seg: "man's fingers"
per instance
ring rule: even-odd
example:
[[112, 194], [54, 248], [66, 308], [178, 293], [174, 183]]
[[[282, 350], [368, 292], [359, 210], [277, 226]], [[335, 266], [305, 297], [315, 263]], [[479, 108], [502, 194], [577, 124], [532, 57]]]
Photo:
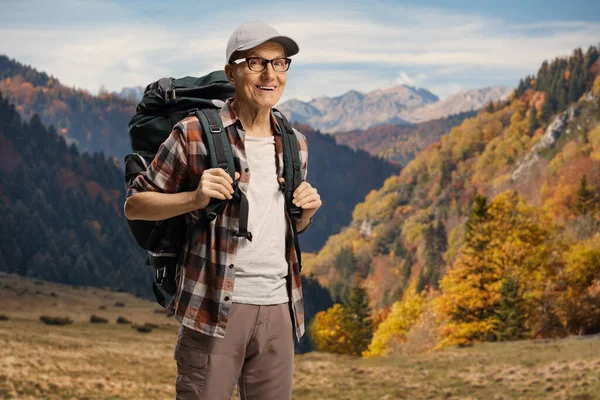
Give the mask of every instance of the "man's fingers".
[[222, 193], [219, 191], [215, 190], [207, 189], [205, 193], [211, 198], [215, 198], [223, 200], [227, 199], [226, 198], [226, 196]]
[[204, 187], [208, 190], [219, 192], [223, 194], [227, 199], [231, 199], [232, 197], [231, 193], [232, 191], [230, 190], [225, 186], [221, 184], [212, 182], [207, 182]]
[[241, 176], [240, 173], [236, 172], [235, 173], [235, 180], [238, 180], [240, 177]]
[[207, 173], [214, 177], [218, 176], [222, 177], [228, 181], [229, 183], [233, 183], [233, 181], [230, 175], [222, 168], [212, 168], [205, 171], [205, 173]]
[[313, 193], [296, 200], [295, 201], [296, 206], [302, 207], [302, 206], [311, 202], [320, 201], [320, 197], [317, 193]]
[[301, 198], [302, 193], [303, 193], [307, 190], [314, 189], [305, 181], [301, 183], [294, 192], [293, 197], [296, 198]]
[[229, 180], [228, 181], [225, 177], [218, 175], [210, 175], [206, 177], [206, 182], [210, 182], [215, 184], [219, 184], [224, 186], [229, 189], [230, 189], [230, 194], [233, 190], [233, 189]]
[[320, 207], [322, 203], [321, 202], [320, 200], [314, 200], [316, 201], [312, 201], [301, 206], [302, 209], [315, 209]]

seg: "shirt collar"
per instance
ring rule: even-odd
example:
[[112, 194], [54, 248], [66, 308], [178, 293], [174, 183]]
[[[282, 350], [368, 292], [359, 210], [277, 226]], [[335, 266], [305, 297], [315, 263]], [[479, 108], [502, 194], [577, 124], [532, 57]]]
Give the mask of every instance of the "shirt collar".
[[[225, 102], [219, 112], [223, 123], [223, 127], [226, 128], [230, 125], [235, 124], [239, 119], [232, 105], [235, 97], [229, 97]], [[270, 111], [271, 123], [273, 128], [276, 135], [280, 135], [281, 133], [276, 118], [272, 109]]]

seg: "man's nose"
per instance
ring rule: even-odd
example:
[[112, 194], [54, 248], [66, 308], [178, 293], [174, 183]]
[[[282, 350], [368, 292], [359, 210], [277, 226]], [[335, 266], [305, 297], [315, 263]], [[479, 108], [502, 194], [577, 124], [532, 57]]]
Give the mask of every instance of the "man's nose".
[[267, 64], [264, 69], [263, 68], [262, 74], [264, 78], [269, 78], [275, 73], [272, 63], [267, 63]]

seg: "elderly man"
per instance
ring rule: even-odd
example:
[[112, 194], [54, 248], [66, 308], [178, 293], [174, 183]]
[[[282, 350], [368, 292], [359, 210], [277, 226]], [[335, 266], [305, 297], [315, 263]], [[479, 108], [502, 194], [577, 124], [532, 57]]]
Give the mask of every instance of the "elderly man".
[[[299, 263], [294, 247], [294, 231], [285, 209], [285, 199], [279, 184], [283, 179], [282, 136], [271, 108], [279, 101], [285, 87], [292, 55], [299, 52], [297, 43], [260, 20], [243, 24], [233, 33], [227, 44], [225, 74], [235, 88], [235, 97], [227, 100], [219, 112], [224, 127], [234, 126], [231, 142], [235, 160], [237, 185], [247, 198], [249, 205], [248, 230], [252, 232], [253, 240], [231, 234], [239, 227], [240, 204], [232, 201], [198, 242], [186, 244], [186, 261], [181, 268], [178, 289], [170, 305], [181, 324], [174, 355], [177, 362], [176, 399], [229, 400], [237, 383], [242, 400], [276, 400], [291, 399], [294, 359], [294, 336], [298, 342], [305, 330]], [[196, 117], [188, 117], [176, 125], [149, 168], [138, 176], [128, 191], [125, 212], [128, 219], [161, 220], [206, 208], [211, 199], [232, 199], [234, 182], [224, 169], [208, 167], [206, 137]], [[306, 138], [295, 130], [301, 157], [303, 181], [295, 191], [293, 203], [303, 210], [296, 224], [297, 233], [305, 231], [322, 203], [316, 189], [305, 181], [308, 156]]]

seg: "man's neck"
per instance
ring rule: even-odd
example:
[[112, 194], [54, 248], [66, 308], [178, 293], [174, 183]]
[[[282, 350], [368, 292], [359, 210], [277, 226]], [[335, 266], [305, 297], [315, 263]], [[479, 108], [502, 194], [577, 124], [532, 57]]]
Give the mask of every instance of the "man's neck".
[[268, 137], [273, 135], [271, 124], [271, 109], [261, 109], [247, 105], [244, 101], [234, 100], [232, 106], [237, 116], [240, 120], [245, 131], [248, 136]]

